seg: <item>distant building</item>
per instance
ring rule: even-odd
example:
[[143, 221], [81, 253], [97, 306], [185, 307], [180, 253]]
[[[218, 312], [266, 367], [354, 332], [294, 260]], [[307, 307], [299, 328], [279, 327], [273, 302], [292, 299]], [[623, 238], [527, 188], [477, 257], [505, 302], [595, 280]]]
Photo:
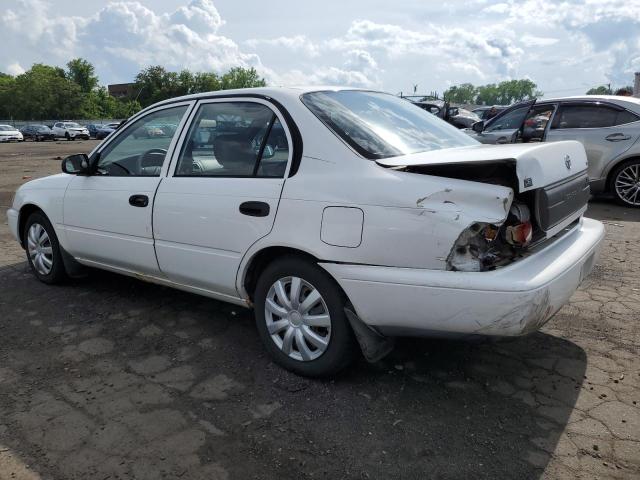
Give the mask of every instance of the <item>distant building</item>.
[[132, 97], [134, 96], [135, 88], [135, 83], [123, 83], [121, 84], [116, 84], [108, 85], [108, 91], [109, 95], [115, 98], [119, 98]]

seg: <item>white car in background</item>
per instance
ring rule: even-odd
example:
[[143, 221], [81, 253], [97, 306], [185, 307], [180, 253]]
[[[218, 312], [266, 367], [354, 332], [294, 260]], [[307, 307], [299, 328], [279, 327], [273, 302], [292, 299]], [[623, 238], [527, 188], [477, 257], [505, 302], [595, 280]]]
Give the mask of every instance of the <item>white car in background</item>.
[[[77, 273], [82, 265], [105, 269], [255, 309], [257, 331], [275, 362], [300, 374], [313, 376], [333, 374], [348, 364], [359, 344], [367, 360], [378, 360], [392, 348], [390, 338], [398, 335], [515, 336], [536, 331], [564, 305], [594, 265], [604, 233], [603, 223], [583, 217], [589, 195], [585, 149], [576, 141], [502, 146], [482, 145], [446, 122], [398, 97], [379, 92], [334, 88], [258, 88], [207, 93], [171, 99], [149, 107], [131, 118], [90, 153], [70, 156], [61, 163], [64, 173], [28, 182], [19, 188], [7, 216], [11, 231], [26, 251], [31, 270], [44, 283], [55, 283]], [[139, 137], [140, 129], [159, 124], [177, 125], [170, 135]]]
[[23, 141], [23, 136], [21, 132], [16, 128], [10, 125], [6, 125], [2, 124], [0, 127], [0, 142]]
[[77, 123], [73, 122], [57, 122], [53, 125], [52, 130], [56, 138], [65, 138], [68, 140], [74, 140], [77, 138], [88, 140], [90, 137], [89, 130], [85, 127]]

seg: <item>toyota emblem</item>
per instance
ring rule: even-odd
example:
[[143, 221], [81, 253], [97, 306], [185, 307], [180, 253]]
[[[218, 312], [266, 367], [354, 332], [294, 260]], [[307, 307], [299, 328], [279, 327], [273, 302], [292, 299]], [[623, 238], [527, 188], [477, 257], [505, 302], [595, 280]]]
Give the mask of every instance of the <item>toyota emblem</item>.
[[568, 155], [566, 155], [564, 159], [564, 162], [567, 169], [570, 170], [571, 168], [571, 157]]

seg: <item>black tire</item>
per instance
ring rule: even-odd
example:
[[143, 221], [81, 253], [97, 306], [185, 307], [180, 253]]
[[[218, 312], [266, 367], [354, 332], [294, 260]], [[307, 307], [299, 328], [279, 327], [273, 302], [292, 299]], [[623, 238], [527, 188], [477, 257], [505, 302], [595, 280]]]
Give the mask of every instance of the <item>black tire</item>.
[[635, 200], [636, 204], [627, 201], [621, 197], [616, 188], [616, 181], [621, 172], [631, 166], [636, 166], [638, 172], [640, 172], [640, 159], [632, 159], [621, 163], [615, 167], [611, 174], [610, 181], [609, 189], [613, 195], [616, 202], [621, 205], [632, 208], [640, 208], [640, 191]]
[[[23, 235], [27, 260], [32, 271], [39, 280], [47, 284], [55, 284], [63, 282], [67, 277], [58, 240], [54, 230], [51, 224], [45, 215], [41, 212], [34, 212], [28, 218], [25, 224]], [[28, 241], [28, 232], [32, 225], [37, 224], [42, 226], [46, 232], [49, 238], [51, 246], [53, 258], [51, 269], [48, 274], [42, 274], [36, 269], [29, 254]]]
[[68, 142], [69, 140], [70, 142], [71, 138], [68, 132], [65, 132], [65, 137]]
[[[314, 263], [301, 257], [293, 256], [287, 256], [278, 259], [269, 264], [261, 274], [257, 283], [254, 296], [256, 325], [263, 344], [275, 362], [284, 368], [302, 376], [313, 377], [322, 377], [334, 375], [349, 365], [353, 359], [358, 347], [344, 310], [347, 299], [340, 288], [328, 274]], [[324, 352], [317, 358], [307, 361], [297, 360], [284, 353], [276, 344], [269, 333], [265, 317], [265, 306], [267, 295], [271, 287], [277, 280], [290, 276], [299, 277], [312, 285], [321, 295], [327, 307], [331, 321], [331, 332], [329, 342]]]

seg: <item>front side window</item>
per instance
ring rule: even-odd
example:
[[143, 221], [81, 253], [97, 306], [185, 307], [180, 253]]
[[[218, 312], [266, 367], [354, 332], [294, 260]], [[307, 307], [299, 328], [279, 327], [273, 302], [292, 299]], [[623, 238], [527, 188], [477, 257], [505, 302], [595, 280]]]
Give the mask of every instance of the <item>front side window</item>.
[[159, 176], [168, 149], [178, 126], [187, 109], [187, 106], [178, 106], [154, 112], [139, 119], [130, 125], [101, 151], [97, 166], [97, 174], [115, 176]]
[[587, 128], [602, 128], [625, 124], [640, 120], [640, 118], [632, 113], [622, 109], [616, 109], [605, 105], [589, 104], [584, 104], [580, 105], [562, 105], [555, 118], [552, 127], [554, 129]]
[[441, 149], [465, 146], [477, 144], [471, 137], [412, 103], [406, 100], [385, 93], [352, 90], [307, 93], [302, 96], [302, 102], [328, 127], [344, 141], [365, 158], [376, 159]]
[[201, 106], [191, 126], [178, 161], [176, 176], [223, 177], [283, 177], [289, 157], [289, 147], [284, 128], [273, 111], [265, 105], [249, 102], [221, 102], [205, 104]]
[[519, 107], [496, 118], [488, 124], [484, 131], [489, 132], [507, 130], [520, 129], [527, 114], [530, 108], [528, 105], [527, 106]]

